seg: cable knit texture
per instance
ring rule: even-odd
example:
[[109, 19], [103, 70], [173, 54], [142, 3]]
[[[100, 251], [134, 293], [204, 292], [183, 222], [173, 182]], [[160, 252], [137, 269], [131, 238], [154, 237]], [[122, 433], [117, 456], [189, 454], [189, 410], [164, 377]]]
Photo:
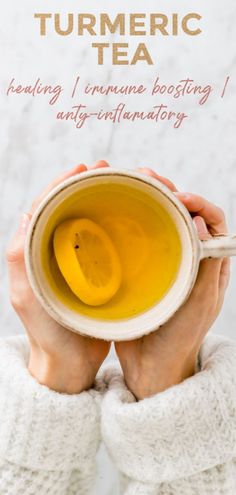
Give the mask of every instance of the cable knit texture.
[[201, 371], [182, 383], [152, 397], [138, 402], [127, 389], [121, 374], [105, 370], [103, 375], [109, 389], [102, 403], [102, 435], [111, 457], [122, 474], [122, 482], [124, 495], [234, 495], [236, 491], [236, 474], [234, 458], [236, 457], [236, 345], [217, 336], [208, 336], [202, 346], [200, 354]]
[[[100, 372], [96, 384], [96, 389], [76, 395], [59, 394], [38, 383], [27, 371], [28, 353], [28, 340], [24, 337], [16, 337], [0, 341], [0, 495], [87, 495], [91, 493], [96, 473], [95, 459], [100, 439], [100, 420], [102, 425], [102, 433], [105, 444], [120, 474], [120, 495], [236, 495], [236, 347], [234, 343], [216, 336], [209, 336], [202, 345], [200, 356], [201, 370], [188, 380], [148, 399], [138, 402], [125, 386], [120, 367], [108, 365]], [[112, 495], [117, 492], [115, 486]], [[104, 495], [95, 491], [96, 495]]]
[[78, 395], [59, 394], [38, 383], [30, 374], [27, 369], [28, 353], [28, 344], [26, 338], [22, 337], [1, 340], [0, 350], [0, 495], [42, 495], [47, 494], [54, 495], [80, 495], [90, 493], [95, 475], [95, 458], [100, 439], [100, 394], [95, 391], [84, 392]]

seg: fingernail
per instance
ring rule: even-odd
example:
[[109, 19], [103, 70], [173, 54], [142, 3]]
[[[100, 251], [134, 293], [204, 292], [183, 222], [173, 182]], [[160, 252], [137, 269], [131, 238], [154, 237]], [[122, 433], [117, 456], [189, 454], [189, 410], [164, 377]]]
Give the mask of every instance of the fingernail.
[[23, 235], [27, 232], [30, 221], [29, 215], [24, 213], [21, 217], [19, 227], [19, 233]]
[[71, 169], [71, 172], [82, 172], [87, 170], [87, 167], [83, 164], [79, 164], [77, 165]]
[[108, 167], [109, 165], [107, 161], [102, 159], [103, 160], [100, 160], [96, 163], [102, 164], [103, 164], [103, 165]]

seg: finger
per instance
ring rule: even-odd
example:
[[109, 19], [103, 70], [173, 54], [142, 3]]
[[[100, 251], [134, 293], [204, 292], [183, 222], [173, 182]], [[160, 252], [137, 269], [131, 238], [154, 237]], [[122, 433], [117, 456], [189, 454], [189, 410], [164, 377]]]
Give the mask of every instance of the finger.
[[217, 313], [218, 315], [223, 305], [226, 291], [229, 284], [230, 276], [230, 259], [228, 258], [224, 258], [222, 262], [221, 267], [219, 279], [218, 299], [217, 304]]
[[219, 290], [222, 296], [225, 292], [229, 284], [230, 276], [230, 259], [228, 258], [224, 258], [222, 262], [221, 267], [219, 282]]
[[135, 169], [144, 174], [152, 177], [155, 178], [161, 182], [169, 188], [172, 192], [176, 192], [177, 190], [176, 186], [167, 178], [159, 175], [156, 172], [149, 168], [145, 167], [137, 167], [139, 168]]
[[195, 226], [197, 230], [198, 234], [200, 240], [206, 240], [212, 237], [207, 228], [207, 226], [203, 218], [199, 216], [195, 216], [193, 220]]
[[227, 233], [227, 227], [224, 213], [221, 209], [200, 196], [189, 193], [182, 193], [176, 192], [176, 195], [189, 211], [189, 212], [194, 213], [203, 217], [210, 230], [211, 233]]
[[24, 294], [28, 294], [30, 288], [26, 272], [24, 257], [24, 251], [25, 237], [30, 223], [30, 219], [29, 215], [24, 214], [21, 219], [19, 228], [15, 235], [11, 241], [7, 251], [7, 256], [8, 269], [9, 281], [11, 300], [14, 307], [19, 306], [19, 302], [24, 296]]
[[101, 160], [97, 162], [93, 165], [87, 168], [90, 170], [96, 169], [99, 168], [106, 168], [111, 166], [104, 160]]
[[[218, 289], [220, 290], [222, 285], [222, 291], [225, 286], [225, 290], [227, 286], [229, 276], [228, 269], [228, 259], [219, 259], [211, 260], [207, 259], [201, 263], [197, 282], [199, 285], [202, 284], [203, 291], [204, 289], [205, 278], [211, 277], [211, 279], [206, 280], [206, 284], [212, 283], [212, 278], [213, 276], [213, 284], [217, 284], [218, 279]], [[212, 237], [207, 228], [207, 226], [203, 218], [197, 215], [193, 220], [198, 232], [199, 240], [206, 240]]]
[[[201, 261], [198, 274], [197, 280], [195, 285], [197, 292], [199, 288], [205, 290], [204, 286], [206, 286], [206, 291], [209, 286], [217, 289], [218, 289], [220, 273], [222, 264], [222, 259], [206, 259]], [[193, 221], [198, 233], [199, 239], [204, 241], [212, 237], [207, 227], [205, 220], [201, 216], [197, 215], [193, 220]]]
[[44, 198], [46, 196], [57, 186], [65, 180], [78, 174], [82, 172], [87, 171], [87, 167], [83, 164], [79, 164], [74, 167], [70, 170], [62, 174], [52, 181], [35, 200], [32, 205], [30, 212], [32, 214], [42, 201]]

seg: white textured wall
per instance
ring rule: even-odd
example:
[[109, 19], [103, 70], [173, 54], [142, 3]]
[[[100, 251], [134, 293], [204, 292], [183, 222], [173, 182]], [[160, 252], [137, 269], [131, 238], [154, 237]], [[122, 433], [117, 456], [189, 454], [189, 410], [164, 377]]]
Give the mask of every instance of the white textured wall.
[[[180, 189], [193, 191], [206, 196], [224, 208], [228, 217], [231, 231], [236, 231], [236, 151], [235, 128], [236, 89], [235, 4], [233, 0], [225, 2], [213, 2], [202, 0], [136, 1], [133, 9], [133, 2], [87, 1], [84, 7], [84, 2], [72, 0], [66, 2], [61, 0], [43, 1], [23, 0], [19, 3], [10, 1], [2, 7], [0, 21], [1, 51], [1, 63], [0, 84], [1, 90], [0, 181], [1, 329], [2, 336], [23, 331], [8, 303], [6, 272], [4, 258], [5, 247], [11, 234], [15, 230], [21, 211], [27, 211], [34, 196], [58, 173], [79, 162], [91, 164], [102, 157], [116, 167], [132, 167], [145, 165], [153, 168], [159, 173], [170, 177]], [[145, 65], [113, 67], [108, 62], [102, 67], [97, 67], [95, 51], [90, 48], [91, 38], [82, 39], [75, 36], [60, 38], [51, 34], [45, 39], [39, 38], [37, 22], [32, 19], [35, 11], [74, 12], [144, 12], [185, 12], [196, 11], [203, 15], [203, 34], [198, 37], [159, 37], [146, 39], [157, 65], [149, 67]], [[138, 122], [133, 124], [127, 123], [117, 126], [107, 122], [90, 121], [79, 131], [72, 124], [55, 121], [56, 112], [64, 108], [70, 108], [72, 103], [68, 96], [72, 83], [78, 74], [84, 83], [143, 83], [149, 85], [159, 75], [161, 80], [176, 83], [180, 79], [189, 77], [201, 84], [211, 83], [214, 87], [214, 92], [205, 106], [200, 108], [193, 96], [177, 102], [176, 107], [190, 114], [189, 118], [178, 131], [165, 123], [159, 124]], [[34, 98], [21, 95], [6, 98], [5, 91], [12, 76], [21, 84], [33, 83], [39, 76], [44, 83], [62, 84], [65, 90], [60, 101], [53, 107], [49, 107], [47, 98]], [[233, 260], [232, 278], [224, 308], [215, 326], [216, 331], [235, 338], [236, 302], [236, 260]], [[171, 98], [154, 98], [146, 97], [141, 98], [122, 98], [132, 108], [141, 108], [163, 103], [173, 106]], [[85, 99], [79, 96], [74, 103], [86, 102], [92, 108], [114, 108], [121, 99], [115, 96]], [[220, 99], [219, 92], [227, 75], [231, 78], [226, 98]], [[138, 42], [136, 38], [131, 40], [131, 46]]]

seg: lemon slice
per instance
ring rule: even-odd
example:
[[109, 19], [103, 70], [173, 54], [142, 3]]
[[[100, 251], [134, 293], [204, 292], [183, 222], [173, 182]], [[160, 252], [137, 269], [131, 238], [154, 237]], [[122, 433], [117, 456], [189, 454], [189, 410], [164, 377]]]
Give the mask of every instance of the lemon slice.
[[137, 276], [144, 267], [148, 257], [149, 253], [148, 235], [144, 230], [139, 221], [127, 216], [119, 215], [115, 216], [106, 216], [102, 222], [102, 225], [106, 230], [115, 245], [120, 257], [122, 268], [123, 277], [126, 281]]
[[108, 301], [115, 295], [119, 288], [121, 283], [121, 267], [119, 258], [114, 246], [110, 238], [102, 227], [89, 219], [71, 219], [63, 222], [55, 229], [53, 242], [56, 259], [60, 270], [64, 278], [72, 291], [80, 300], [89, 305], [96, 306], [104, 304]]

